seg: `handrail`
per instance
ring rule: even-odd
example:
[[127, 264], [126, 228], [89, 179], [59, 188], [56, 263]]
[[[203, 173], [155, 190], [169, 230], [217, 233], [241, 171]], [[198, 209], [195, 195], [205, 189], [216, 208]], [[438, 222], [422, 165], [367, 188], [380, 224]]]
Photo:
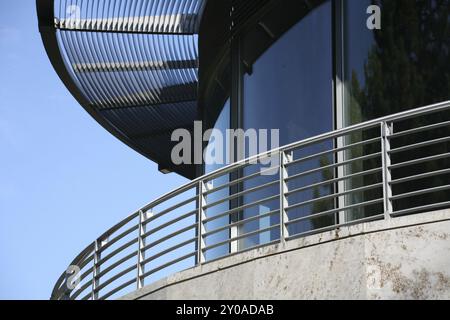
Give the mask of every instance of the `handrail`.
[[[80, 297], [95, 299], [112, 296], [136, 284], [133, 290], [142, 288], [146, 280], [154, 282], [156, 273], [166, 270], [159, 277], [220, 258], [214, 250], [220, 247], [226, 247], [224, 256], [279, 241], [283, 243], [294, 238], [337, 228], [360, 221], [369, 221], [381, 218], [390, 219], [402, 214], [407, 214], [448, 205], [448, 186], [426, 184], [423, 180], [450, 173], [449, 168], [437, 161], [450, 158], [450, 148], [448, 142], [448, 132], [443, 136], [436, 136], [435, 130], [450, 129], [450, 121], [436, 117], [428, 119], [428, 114], [450, 111], [450, 100], [369, 121], [299, 141], [234, 163], [192, 181], [147, 204], [105, 232], [78, 255], [70, 264], [79, 268], [83, 278], [77, 288], [72, 288], [66, 284], [73, 274], [63, 273], [54, 286], [51, 299], [70, 299]], [[283, 173], [270, 176], [260, 183], [262, 172], [245, 175], [245, 168], [254, 166], [259, 158], [280, 157], [275, 171]], [[226, 187], [211, 187], [215, 180], [239, 171], [235, 180], [227, 180]], [[434, 195], [413, 204], [406, 204], [401, 200], [429, 194]], [[418, 119], [421, 125], [417, 128], [405, 128], [404, 121], [412, 118]], [[425, 163], [425, 172], [409, 172], [408, 168], [419, 163]], [[401, 188], [397, 186], [416, 180], [419, 189]], [[425, 154], [419, 150], [425, 147], [433, 148], [438, 154]], [[364, 139], [362, 133], [377, 130], [377, 136]], [[300, 156], [296, 152], [316, 145], [316, 149]], [[232, 184], [241, 186], [235, 193], [226, 192]], [[412, 138], [415, 132], [424, 133], [418, 141]], [[350, 135], [357, 136], [360, 141], [347, 141]], [[112, 274], [107, 280], [102, 278], [107, 274]], [[328, 163], [321, 163], [320, 159], [327, 159]], [[409, 151], [407, 156], [400, 156], [405, 151]], [[432, 166], [427, 167], [426, 162], [433, 162]], [[395, 148], [391, 148], [391, 142], [395, 142]], [[324, 142], [330, 142], [328, 147], [324, 146]], [[409, 136], [401, 132], [412, 132]], [[218, 192], [227, 193], [219, 197]], [[245, 187], [248, 182], [255, 184]]]

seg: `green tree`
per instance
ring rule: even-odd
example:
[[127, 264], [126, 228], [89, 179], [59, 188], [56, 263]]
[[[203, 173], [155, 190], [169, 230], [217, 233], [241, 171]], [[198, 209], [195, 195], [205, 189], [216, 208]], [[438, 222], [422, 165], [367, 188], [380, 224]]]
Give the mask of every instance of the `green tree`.
[[[368, 51], [362, 79], [358, 79], [357, 71], [353, 69], [351, 77], [351, 98], [348, 106], [352, 123], [380, 117], [385, 115], [450, 99], [450, 0], [373, 0], [372, 3], [382, 8], [382, 28], [373, 32], [373, 47]], [[450, 196], [447, 191], [395, 202], [398, 209], [406, 207], [417, 206], [432, 202], [448, 201]], [[434, 154], [448, 152], [450, 145], [444, 143], [411, 152], [396, 155], [393, 160], [399, 162]], [[441, 176], [397, 186], [395, 192], [400, 193], [448, 183], [449, 176]], [[420, 167], [408, 167], [394, 171], [396, 177], [429, 171], [435, 171], [449, 166], [448, 160], [426, 163]], [[407, 136], [397, 140], [393, 143], [409, 144], [450, 134], [447, 127], [436, 131]], [[421, 126], [432, 120], [450, 119], [450, 113], [446, 112], [427, 119], [413, 120], [399, 125], [395, 131]], [[367, 154], [374, 151], [375, 146], [365, 146], [357, 154]], [[375, 166], [373, 162], [368, 161], [360, 165], [362, 170]], [[367, 185], [373, 177], [365, 177], [363, 182]]]

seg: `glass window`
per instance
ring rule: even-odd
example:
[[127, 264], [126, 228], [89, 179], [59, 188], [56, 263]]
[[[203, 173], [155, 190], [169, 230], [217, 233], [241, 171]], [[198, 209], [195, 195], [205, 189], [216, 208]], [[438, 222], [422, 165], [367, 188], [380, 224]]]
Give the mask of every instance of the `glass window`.
[[[426, 1], [412, 0], [408, 1], [388, 0], [345, 0], [344, 5], [343, 43], [344, 59], [344, 100], [342, 123], [347, 126], [410, 109], [448, 100], [450, 99], [450, 1]], [[399, 210], [448, 200], [450, 196], [448, 190], [394, 201], [394, 209]], [[396, 184], [393, 191], [395, 195], [445, 184], [450, 179], [450, 175], [440, 175], [410, 183]], [[392, 170], [392, 178], [396, 179], [411, 175], [448, 168], [449, 164], [447, 160], [422, 163], [423, 164]], [[447, 147], [444, 143], [392, 155], [392, 161], [397, 163], [430, 156], [444, 152]], [[423, 133], [408, 135], [392, 141], [392, 149], [398, 144], [406, 145], [448, 136], [450, 132], [444, 128]], [[381, 167], [380, 158], [355, 162], [345, 168], [345, 175]], [[367, 26], [367, 8], [374, 3], [381, 8], [381, 29], [370, 30]], [[346, 181], [346, 189], [352, 189], [373, 184], [381, 181], [381, 173], [356, 178]], [[431, 118], [437, 116], [443, 121], [450, 120], [450, 116], [447, 112], [422, 118], [423, 123], [405, 121], [392, 129], [396, 132], [426, 125]], [[381, 151], [378, 143], [352, 149], [345, 155], [349, 159]], [[352, 220], [384, 212], [381, 205], [376, 208], [360, 208], [348, 213], [347, 219]], [[346, 200], [346, 205], [382, 197], [381, 188], [375, 193], [370, 191], [357, 195], [349, 195]], [[347, 138], [345, 144], [355, 143], [372, 136], [380, 136], [378, 132], [367, 132]]]
[[251, 128], [280, 129], [280, 144], [282, 145], [332, 130], [333, 126], [332, 111], [332, 47], [331, 22], [332, 12], [331, 1], [327, 1], [301, 20], [286, 33], [254, 63], [252, 73], [244, 75], [244, 106], [243, 125], [245, 129]]
[[[223, 108], [213, 128], [220, 131], [225, 138], [226, 129], [230, 129], [230, 100], [228, 99], [225, 103]], [[229, 253], [229, 244], [226, 244], [213, 248], [205, 253], [205, 259], [210, 260], [218, 258]], [[212, 234], [205, 239], [206, 246], [212, 245], [229, 239], [229, 230], [227, 229], [222, 231]], [[208, 218], [227, 211], [231, 208], [228, 201], [214, 206], [207, 209], [205, 213]], [[205, 225], [206, 231], [209, 232], [229, 224], [229, 217], [225, 216], [211, 221]], [[229, 188], [225, 188], [212, 193], [207, 196], [207, 202], [210, 203], [216, 202], [229, 196]], [[213, 180], [208, 184], [208, 188], [213, 188], [225, 184], [229, 182], [229, 175], [224, 175]], [[205, 175], [219, 169], [227, 163], [224, 160], [224, 163], [210, 164], [205, 164]], [[217, 147], [215, 139], [212, 135], [208, 143], [208, 148]], [[227, 153], [227, 146], [224, 142], [223, 145], [222, 155], [225, 157]]]
[[[331, 1], [327, 1], [303, 18], [270, 47], [254, 64], [251, 73], [244, 76], [244, 92], [243, 125], [244, 129], [280, 129], [280, 146], [333, 130], [332, 77], [332, 10]], [[246, 208], [241, 214], [241, 219], [251, 219], [239, 227], [239, 233], [242, 238], [239, 244], [240, 250], [268, 243], [279, 238], [280, 234], [279, 222], [279, 199], [275, 197], [279, 191], [279, 185], [275, 184], [260, 190], [249, 193], [242, 197], [242, 205], [259, 204]], [[291, 225], [289, 230], [291, 235], [299, 232], [333, 224], [334, 218], [326, 217], [320, 221], [308, 221]], [[291, 196], [289, 201], [293, 203], [320, 197], [330, 193], [331, 189], [322, 188], [322, 190], [311, 190]], [[278, 180], [278, 173], [274, 175], [261, 176], [247, 180], [243, 183], [243, 191]], [[294, 210], [289, 213], [289, 218], [293, 219], [328, 209], [328, 204]], [[321, 176], [309, 176], [301, 181], [291, 181], [290, 188], [298, 188], [314, 181], [326, 179], [326, 173]], [[243, 170], [243, 176], [251, 175], [260, 170], [261, 166], [253, 166]], [[315, 159], [314, 165], [320, 166], [322, 159]], [[257, 234], [253, 232], [262, 229], [268, 230]], [[246, 150], [246, 156], [253, 156]], [[321, 150], [311, 150], [311, 152], [318, 152]], [[270, 200], [261, 203], [265, 198]], [[260, 215], [260, 219], [252, 219]]]
[[[230, 122], [231, 118], [230, 113], [230, 99], [227, 99], [214, 125], [213, 129], [220, 131], [223, 137], [227, 136], [226, 135], [226, 130], [230, 129]], [[218, 161], [219, 163], [205, 163], [205, 174], [207, 174], [217, 170], [223, 167], [227, 160], [226, 158], [227, 152], [227, 147], [225, 144], [226, 141], [221, 141], [223, 148], [222, 152], [224, 163], [220, 163], [222, 161]], [[215, 137], [211, 136], [208, 142], [207, 148], [213, 148], [210, 150], [216, 149], [218, 145], [214, 145], [219, 141], [215, 141]], [[214, 152], [212, 152], [212, 156], [215, 156]]]
[[[423, 106], [450, 99], [450, 1], [431, 1], [414, 0], [407, 1], [389, 0], [345, 0], [344, 5], [344, 76], [345, 88], [344, 125], [350, 125], [405, 110]], [[368, 17], [367, 8], [374, 3], [381, 7], [381, 30], [370, 30], [366, 25]]]

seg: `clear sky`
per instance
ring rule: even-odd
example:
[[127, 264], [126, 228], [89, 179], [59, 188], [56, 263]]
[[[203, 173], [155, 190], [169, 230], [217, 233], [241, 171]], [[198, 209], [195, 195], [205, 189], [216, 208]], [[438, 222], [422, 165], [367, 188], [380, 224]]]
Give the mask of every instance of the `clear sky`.
[[34, 0], [0, 1], [0, 299], [48, 299], [55, 282], [75, 256], [99, 235], [137, 209], [174, 188], [187, 181], [175, 174], [163, 175], [157, 171], [157, 166], [118, 141], [92, 119], [67, 91], [55, 73], [47, 57], [39, 35]]

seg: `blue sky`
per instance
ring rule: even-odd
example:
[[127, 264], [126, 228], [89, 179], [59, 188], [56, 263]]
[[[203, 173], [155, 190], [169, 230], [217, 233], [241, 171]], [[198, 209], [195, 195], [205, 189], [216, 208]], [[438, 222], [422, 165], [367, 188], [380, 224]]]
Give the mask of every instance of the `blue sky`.
[[0, 299], [48, 299], [55, 281], [75, 256], [99, 235], [141, 206], [184, 183], [185, 179], [174, 174], [162, 175], [157, 170], [157, 166], [118, 141], [94, 121], [77, 103], [64, 87], [54, 71], [45, 53], [38, 30], [34, 0], [0, 1], [0, 214]]

